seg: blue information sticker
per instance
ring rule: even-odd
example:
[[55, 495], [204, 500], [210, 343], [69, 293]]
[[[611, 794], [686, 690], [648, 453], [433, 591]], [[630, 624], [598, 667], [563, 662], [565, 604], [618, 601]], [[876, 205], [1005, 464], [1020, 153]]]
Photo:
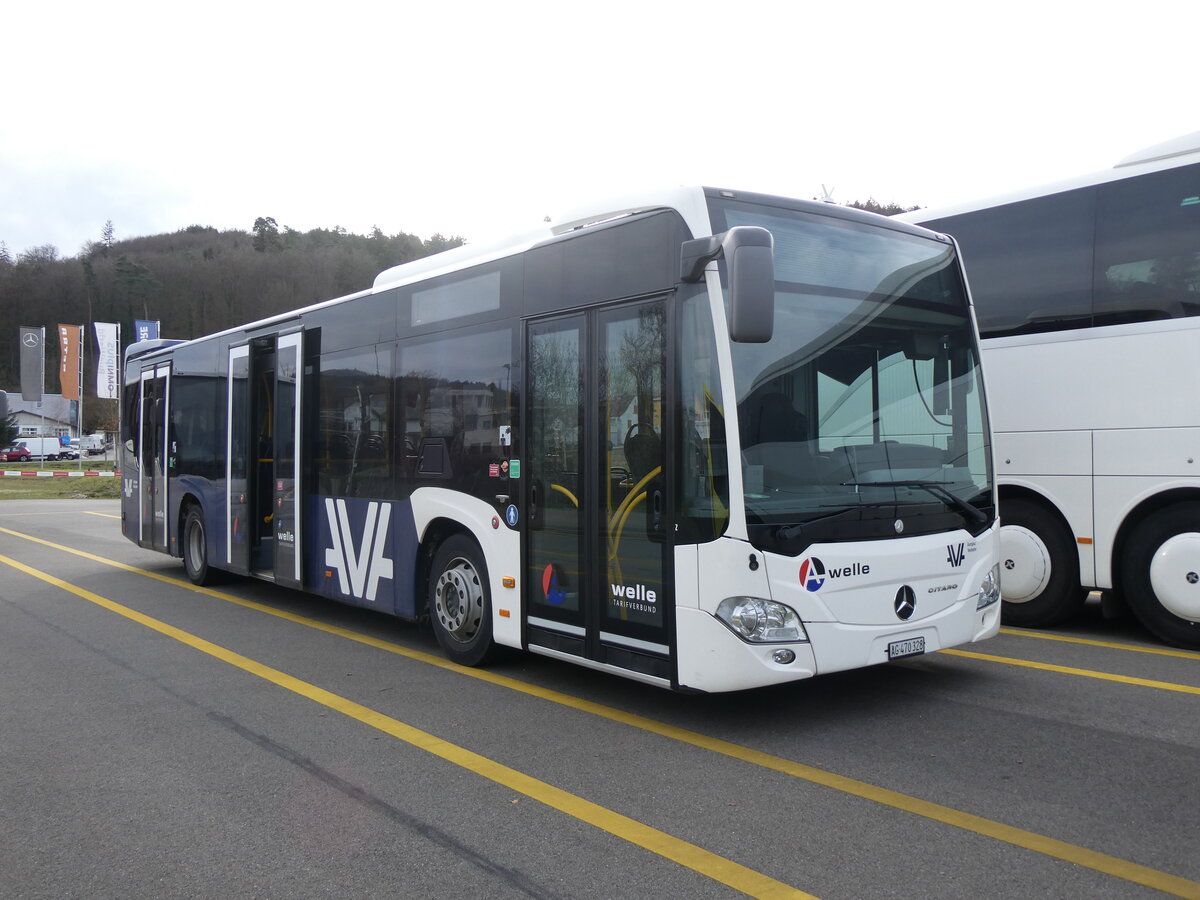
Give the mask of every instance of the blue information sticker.
[[514, 527], [517, 525], [519, 518], [518, 510], [515, 504], [510, 504], [507, 508], [505, 514], [506, 522], [510, 527]]

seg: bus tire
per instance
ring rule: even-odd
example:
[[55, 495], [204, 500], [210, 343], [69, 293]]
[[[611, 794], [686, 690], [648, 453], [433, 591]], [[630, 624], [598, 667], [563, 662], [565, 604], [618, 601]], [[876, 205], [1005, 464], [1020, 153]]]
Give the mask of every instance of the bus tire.
[[1168, 644], [1192, 650], [1200, 650], [1200, 502], [1185, 502], [1166, 507], [1139, 524], [1130, 536], [1121, 571], [1123, 592], [1134, 614], [1149, 631]]
[[481, 552], [472, 538], [456, 533], [442, 542], [433, 557], [428, 584], [428, 609], [434, 634], [447, 656], [454, 662], [467, 666], [478, 666], [492, 660], [496, 650], [492, 637], [492, 618], [488, 574]]
[[1000, 555], [1001, 563], [1002, 617], [1006, 624], [1034, 628], [1049, 627], [1061, 622], [1076, 612], [1087, 598], [1087, 591], [1080, 585], [1078, 557], [1070, 532], [1058, 517], [1041, 504], [1021, 498], [1014, 498], [1001, 503]]
[[182, 535], [182, 554], [186, 575], [192, 583], [201, 586], [213, 583], [215, 576], [207, 561], [207, 547], [202, 508], [194, 504], [189, 507], [184, 520]]

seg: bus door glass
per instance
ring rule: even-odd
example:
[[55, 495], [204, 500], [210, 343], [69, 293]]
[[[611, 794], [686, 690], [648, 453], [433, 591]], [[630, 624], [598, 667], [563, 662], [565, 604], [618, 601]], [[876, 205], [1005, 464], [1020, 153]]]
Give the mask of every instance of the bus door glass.
[[301, 583], [301, 568], [300, 537], [301, 527], [300, 504], [301, 399], [302, 333], [279, 336], [276, 347], [274, 382], [274, 499], [272, 512], [274, 528], [274, 567], [276, 582], [298, 588]]
[[658, 300], [539, 322], [528, 329], [528, 386], [526, 508], [526, 605], [529, 643], [668, 679], [672, 595], [666, 574], [669, 520], [664, 471], [668, 409], [664, 395], [667, 353], [665, 302]]
[[227, 512], [226, 533], [226, 563], [232, 571], [244, 574], [250, 571], [250, 528], [248, 508], [250, 492], [251, 447], [248, 396], [250, 348], [247, 344], [230, 348], [226, 400], [226, 413], [228, 425], [226, 453], [226, 508]]
[[584, 478], [584, 388], [583, 375], [584, 317], [574, 316], [532, 325], [528, 333], [528, 406], [526, 447], [528, 471], [522, 481], [526, 488], [526, 611], [530, 628], [530, 642], [585, 657], [586, 619], [583, 603], [585, 566], [583, 509], [586, 498]]
[[598, 512], [599, 549], [602, 556], [598, 630], [605, 661], [626, 668], [638, 668], [637, 654], [669, 654], [668, 612], [673, 606], [673, 595], [665, 577], [667, 520], [664, 425], [670, 415], [664, 407], [666, 352], [665, 302], [656, 301], [602, 312], [597, 315], [596, 391], [588, 393], [596, 398], [597, 407], [592, 411], [601, 455]]
[[138, 468], [139, 472], [139, 545], [166, 552], [168, 537], [167, 514], [167, 480], [169, 472], [168, 439], [167, 433], [170, 365], [143, 370], [140, 383]]

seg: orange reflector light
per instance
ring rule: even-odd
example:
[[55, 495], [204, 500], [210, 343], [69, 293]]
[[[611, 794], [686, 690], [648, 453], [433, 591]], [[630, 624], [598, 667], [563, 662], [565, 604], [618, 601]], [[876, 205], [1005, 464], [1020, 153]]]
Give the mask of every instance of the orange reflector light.
[[511, 589], [516, 587], [516, 581], [515, 577], [509, 576], [504, 576], [502, 579], [502, 583], [503, 587]]
[[1093, 545], [1093, 539], [1089, 537], [1077, 537], [1077, 543], [1081, 545]]
[[509, 618], [511, 614], [509, 610], [505, 609], [499, 609], [499, 615], [504, 618]]

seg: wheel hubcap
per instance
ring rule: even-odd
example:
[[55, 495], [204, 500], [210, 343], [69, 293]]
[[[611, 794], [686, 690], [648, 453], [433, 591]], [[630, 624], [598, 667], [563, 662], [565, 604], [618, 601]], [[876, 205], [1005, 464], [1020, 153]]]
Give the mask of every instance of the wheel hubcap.
[[1049, 553], [1041, 538], [1034, 532], [1022, 526], [1002, 526], [1000, 530], [1001, 588], [1003, 600], [1010, 603], [1024, 603], [1037, 598], [1044, 590], [1050, 578], [1051, 568]]
[[478, 631], [482, 619], [483, 603], [483, 590], [478, 574], [467, 560], [459, 558], [454, 560], [441, 574], [435, 587], [435, 613], [443, 629], [454, 639], [464, 643], [470, 641]]
[[1173, 536], [1162, 544], [1151, 559], [1150, 568], [1150, 582], [1155, 595], [1164, 608], [1175, 615], [1193, 622], [1200, 622], [1200, 533], [1193, 532]]

